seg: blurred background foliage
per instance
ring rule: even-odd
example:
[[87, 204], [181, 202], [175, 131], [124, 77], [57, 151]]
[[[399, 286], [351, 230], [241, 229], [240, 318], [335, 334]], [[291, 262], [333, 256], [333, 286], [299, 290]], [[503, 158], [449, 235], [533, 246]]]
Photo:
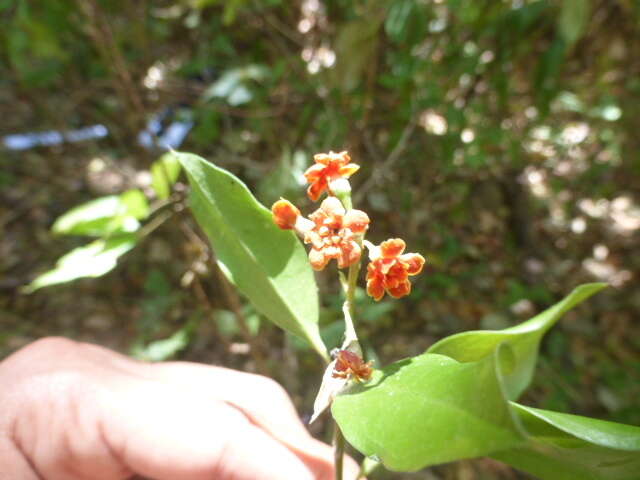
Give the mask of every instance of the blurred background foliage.
[[[356, 205], [373, 218], [372, 242], [399, 235], [429, 260], [427, 272], [415, 280], [413, 295], [401, 301], [374, 303], [360, 291], [358, 305], [361, 336], [367, 339], [370, 357], [384, 364], [422, 351], [440, 337], [466, 329], [503, 328], [530, 317], [584, 281], [604, 280], [613, 286], [568, 315], [546, 339], [536, 379], [523, 403], [640, 425], [640, 293], [638, 286], [640, 211], [640, 3], [632, 0], [310, 0], [52, 1], [0, 0], [0, 357], [41, 336], [54, 334], [99, 343], [152, 361], [174, 357], [266, 373], [284, 384], [307, 419], [322, 369], [313, 352], [264, 321], [226, 283], [185, 206], [185, 179], [170, 171], [170, 182], [158, 187], [158, 159], [167, 145], [200, 154], [241, 177], [266, 205], [282, 195], [310, 210], [301, 175], [315, 152], [347, 149], [362, 169], [353, 179]], [[24, 287], [67, 252], [86, 243], [86, 237], [60, 236], [53, 222], [71, 208], [106, 195], [116, 204], [136, 190], [145, 194], [117, 226], [125, 244], [116, 268], [101, 279], [85, 279], [25, 294]], [[410, 478], [439, 479], [527, 478], [491, 460], [474, 460], [425, 470]], [[325, 308], [321, 328], [328, 343], [335, 346], [341, 333], [338, 289], [331, 275], [318, 275]], [[326, 435], [322, 421], [313, 427], [315, 435]], [[383, 471], [373, 478], [405, 478]]]

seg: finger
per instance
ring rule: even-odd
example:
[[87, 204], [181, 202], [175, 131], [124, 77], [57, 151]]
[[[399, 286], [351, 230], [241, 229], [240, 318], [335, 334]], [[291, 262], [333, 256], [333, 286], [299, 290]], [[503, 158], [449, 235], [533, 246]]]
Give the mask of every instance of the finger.
[[208, 366], [185, 362], [170, 362], [153, 365], [155, 378], [192, 389], [194, 385], [202, 394], [222, 400], [241, 409], [255, 423], [274, 435], [283, 439], [288, 438], [296, 442], [301, 436], [308, 437], [308, 432], [300, 420], [294, 406], [285, 390], [275, 381], [267, 377], [237, 371], [219, 367]]
[[3, 476], [0, 478], [28, 480], [39, 480], [39, 477], [32, 465], [28, 463], [24, 456], [20, 453], [17, 447], [7, 438], [0, 440], [0, 472]]
[[128, 467], [139, 474], [160, 480], [203, 480], [231, 478], [244, 480], [263, 478], [268, 480], [287, 478], [313, 479], [313, 475], [307, 466], [283, 445], [255, 426], [238, 410], [222, 402], [195, 397], [189, 392], [178, 392], [161, 384], [142, 384], [132, 385], [127, 394], [105, 399], [101, 407], [102, 414], [101, 423], [106, 440], [117, 457]]
[[[324, 443], [312, 438], [302, 423], [286, 391], [276, 382], [266, 377], [227, 369], [185, 362], [170, 362], [153, 365], [153, 376], [161, 381], [191, 389], [196, 385], [200, 394], [219, 399], [237, 407], [254, 423], [262, 428], [298, 455], [311, 468], [318, 479], [329, 480], [334, 478], [333, 449]], [[356, 462], [346, 455], [344, 469], [346, 479], [357, 478], [359, 468]]]

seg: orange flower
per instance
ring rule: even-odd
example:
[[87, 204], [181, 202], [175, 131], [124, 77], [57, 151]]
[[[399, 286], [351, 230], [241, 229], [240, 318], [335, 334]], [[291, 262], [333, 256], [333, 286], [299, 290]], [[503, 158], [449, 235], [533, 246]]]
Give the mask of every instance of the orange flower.
[[317, 201], [321, 195], [326, 189], [331, 193], [330, 182], [339, 178], [348, 178], [360, 168], [357, 164], [350, 163], [351, 159], [346, 151], [335, 153], [331, 151], [327, 154], [318, 154], [314, 155], [315, 164], [310, 167], [304, 172], [304, 176], [310, 184], [307, 191], [309, 198], [313, 201]]
[[361, 254], [361, 247], [356, 241], [356, 236], [364, 233], [368, 227], [369, 219], [365, 212], [353, 209], [346, 212], [339, 200], [335, 197], [328, 197], [322, 202], [321, 207], [308, 217], [315, 225], [304, 233], [304, 242], [312, 245], [309, 254], [310, 263], [315, 270], [322, 270], [331, 259], [337, 259], [339, 268], [345, 268], [359, 261]]
[[337, 352], [336, 361], [332, 374], [332, 378], [341, 378], [346, 379], [350, 377], [357, 381], [367, 380], [371, 378], [372, 372], [372, 362], [364, 362], [362, 358], [355, 353], [348, 350], [340, 350]]
[[367, 293], [378, 302], [384, 295], [385, 291], [393, 297], [398, 298], [409, 294], [411, 290], [411, 284], [408, 277], [420, 273], [426, 260], [418, 253], [409, 253], [403, 254], [406, 244], [401, 238], [385, 240], [379, 247], [370, 248], [370, 262], [367, 268]]

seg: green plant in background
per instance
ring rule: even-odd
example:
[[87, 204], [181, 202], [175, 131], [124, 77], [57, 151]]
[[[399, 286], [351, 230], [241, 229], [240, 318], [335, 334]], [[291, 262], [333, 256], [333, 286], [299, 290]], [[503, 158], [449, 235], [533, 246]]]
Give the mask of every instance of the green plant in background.
[[158, 217], [144, 226], [140, 223], [149, 219], [153, 212], [164, 206], [169, 198], [172, 185], [177, 181], [181, 167], [173, 153], [167, 153], [151, 165], [152, 186], [158, 203], [151, 208], [144, 193], [138, 189], [129, 190], [119, 195], [111, 195], [95, 199], [71, 209], [55, 221], [51, 229], [54, 234], [93, 237], [97, 239], [84, 246], [73, 249], [58, 260], [55, 268], [40, 275], [23, 289], [26, 293], [31, 293], [41, 288], [71, 281], [82, 278], [102, 276], [114, 269], [120, 257], [132, 249], [157, 226]]
[[[352, 307], [361, 254], [342, 250], [341, 239], [323, 241], [341, 235], [361, 246], [368, 221], [366, 214], [352, 209], [350, 188], [346, 179], [335, 173], [330, 183], [310, 186], [310, 196], [316, 200], [325, 189], [330, 193], [319, 211], [310, 216], [314, 224], [303, 218], [295, 207], [282, 199], [273, 206], [274, 219], [280, 228], [297, 230], [311, 246], [309, 258], [315, 269], [322, 269], [331, 258], [337, 258], [340, 267], [349, 267], [348, 276], [340, 274], [346, 298], [343, 310], [346, 327], [342, 349], [327, 368], [316, 404], [316, 417], [329, 403], [337, 426], [337, 466], [341, 463], [342, 445], [340, 430], [349, 443], [369, 458], [395, 471], [414, 471], [430, 465], [487, 455], [546, 479], [637, 479], [640, 468], [640, 428], [534, 408], [515, 403], [532, 379], [541, 339], [564, 313], [606, 286], [599, 282], [578, 287], [562, 301], [528, 321], [505, 330], [466, 332], [442, 339], [423, 354], [371, 371], [364, 362], [355, 329], [358, 322]], [[307, 340], [326, 362], [327, 354], [317, 330], [317, 291], [307, 256], [293, 234], [281, 231], [271, 220], [271, 215], [236, 177], [193, 154], [177, 154], [192, 184], [191, 209], [207, 234], [227, 275], [267, 318], [294, 334]], [[385, 290], [399, 297], [408, 293], [411, 287], [393, 279], [394, 251], [379, 257], [375, 245], [367, 245], [374, 258], [368, 269], [368, 293], [379, 298]], [[338, 210], [339, 222], [327, 215], [327, 200]], [[410, 266], [422, 257], [406, 257], [405, 266], [416, 274], [420, 268]], [[320, 240], [314, 236], [320, 228], [334, 229]], [[343, 225], [351, 214], [351, 230]], [[409, 282], [400, 271], [398, 279]], [[340, 356], [349, 351], [350, 358]]]

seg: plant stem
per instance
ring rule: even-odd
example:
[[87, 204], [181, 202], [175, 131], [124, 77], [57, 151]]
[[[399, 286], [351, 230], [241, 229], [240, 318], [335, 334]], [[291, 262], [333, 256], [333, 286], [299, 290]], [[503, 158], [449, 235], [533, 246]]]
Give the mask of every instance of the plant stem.
[[[345, 325], [345, 336], [342, 349], [355, 350], [361, 357], [362, 351], [357, 336], [353, 320], [355, 313], [355, 295], [360, 267], [361, 263], [359, 259], [355, 264], [351, 265], [348, 272], [345, 293], [345, 299], [342, 310], [344, 315]], [[345, 440], [338, 424], [334, 421], [334, 452], [335, 480], [343, 480], [343, 464], [345, 444]], [[350, 191], [339, 197], [346, 211], [353, 209]], [[362, 238], [358, 238], [357, 243], [362, 250]]]
[[358, 262], [349, 268], [347, 280], [347, 288], [345, 294], [345, 300], [343, 304], [343, 311], [345, 322], [345, 338], [343, 348], [347, 347], [351, 344], [357, 345], [356, 349], [360, 349], [353, 321], [355, 302], [355, 294], [357, 283], [358, 275], [360, 268], [360, 262]]
[[334, 454], [335, 476], [335, 480], [343, 480], [343, 464], [345, 441], [339, 426], [335, 421], [334, 423]]

